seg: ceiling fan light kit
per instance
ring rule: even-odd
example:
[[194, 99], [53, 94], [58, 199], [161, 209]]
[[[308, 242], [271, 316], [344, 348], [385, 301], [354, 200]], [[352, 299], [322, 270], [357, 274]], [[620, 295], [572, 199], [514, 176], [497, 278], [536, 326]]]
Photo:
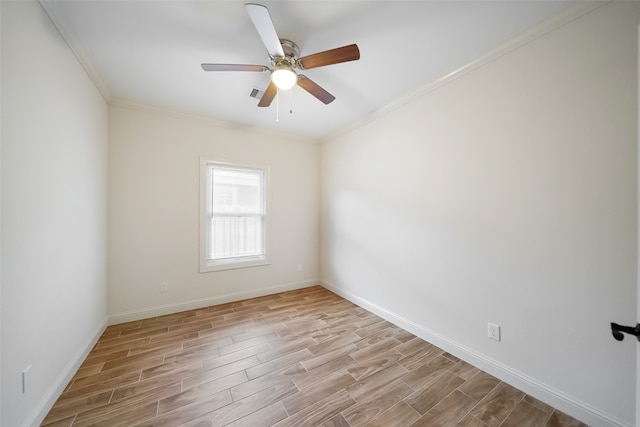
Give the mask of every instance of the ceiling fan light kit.
[[271, 80], [279, 89], [286, 90], [290, 89], [297, 83], [298, 77], [297, 75], [291, 66], [287, 61], [279, 61], [271, 72]]
[[313, 54], [299, 58], [300, 50], [294, 42], [278, 37], [268, 10], [265, 6], [259, 4], [247, 3], [245, 8], [268, 52], [271, 66], [238, 64], [201, 64], [203, 71], [231, 71], [270, 72], [271, 81], [260, 99], [258, 106], [263, 107], [269, 106], [277, 94], [278, 89], [286, 90], [292, 88], [296, 84], [325, 104], [331, 103], [336, 98], [309, 78], [297, 72], [297, 70], [303, 70], [361, 59], [357, 44], [353, 44]]

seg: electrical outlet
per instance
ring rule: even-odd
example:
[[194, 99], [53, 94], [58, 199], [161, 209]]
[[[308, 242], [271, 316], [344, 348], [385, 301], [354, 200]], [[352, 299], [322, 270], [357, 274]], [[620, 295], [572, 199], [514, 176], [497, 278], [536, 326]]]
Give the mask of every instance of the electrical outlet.
[[29, 373], [32, 367], [31, 363], [23, 370], [22, 375], [22, 393], [25, 394], [31, 388], [30, 385], [31, 380], [30, 377], [31, 377], [30, 373]]
[[168, 292], [168, 282], [160, 282], [160, 286], [159, 291], [162, 293]]
[[298, 272], [302, 272], [303, 270], [303, 266], [302, 264], [298, 264], [297, 269]]
[[500, 326], [492, 323], [488, 323], [488, 337], [492, 339], [497, 341], [501, 341]]

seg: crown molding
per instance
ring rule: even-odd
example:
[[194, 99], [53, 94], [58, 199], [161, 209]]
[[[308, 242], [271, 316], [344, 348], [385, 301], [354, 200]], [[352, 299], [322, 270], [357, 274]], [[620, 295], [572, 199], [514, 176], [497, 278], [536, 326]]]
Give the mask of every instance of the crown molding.
[[[427, 94], [483, 66], [488, 64], [513, 51], [615, 0], [582, 0], [575, 5], [537, 25], [495, 48], [459, 67], [438, 77], [417, 89], [374, 111], [368, 115], [349, 124], [334, 132], [316, 139], [316, 142], [322, 144], [350, 132], [378, 119]], [[83, 44], [66, 17], [58, 2], [54, 0], [38, 0], [41, 5], [77, 59], [107, 103], [118, 106], [126, 104], [130, 107], [135, 103], [127, 103], [114, 98], [90, 60]]]
[[135, 111], [148, 113], [183, 119], [203, 121], [215, 126], [232, 130], [252, 132], [266, 136], [274, 137], [278, 139], [285, 139], [297, 142], [301, 142], [313, 144], [320, 144], [318, 138], [276, 130], [249, 124], [220, 119], [209, 115], [161, 106], [120, 98], [114, 98], [109, 103], [110, 107], [125, 109]]
[[510, 40], [495, 48], [490, 50], [452, 71], [442, 75], [387, 105], [358, 120], [357, 120], [334, 132], [321, 138], [319, 142], [322, 144], [355, 130], [386, 115], [463, 76], [498, 59], [507, 54], [532, 42], [603, 6], [617, 0], [581, 0], [575, 5], [516, 36]]
[[99, 73], [90, 60], [85, 48], [77, 34], [67, 19], [58, 2], [50, 0], [38, 0], [40, 4], [54, 25], [92, 81], [107, 103], [112, 100], [112, 95], [102, 79]]

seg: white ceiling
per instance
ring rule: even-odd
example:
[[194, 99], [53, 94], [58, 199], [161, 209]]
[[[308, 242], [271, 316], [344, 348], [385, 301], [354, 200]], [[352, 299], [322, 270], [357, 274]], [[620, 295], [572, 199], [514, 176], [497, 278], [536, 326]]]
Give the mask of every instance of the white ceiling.
[[268, 7], [279, 37], [290, 39], [300, 46], [301, 56], [357, 42], [361, 53], [361, 60], [308, 70], [304, 73], [337, 98], [332, 104], [325, 105], [297, 86], [290, 95], [284, 94], [268, 108], [257, 108], [258, 100], [248, 96], [253, 88], [265, 89], [269, 81], [268, 74], [247, 72], [203, 72], [200, 63], [237, 63], [269, 65], [267, 52], [241, 1], [69, 1], [41, 0], [44, 6], [83, 64], [108, 100], [138, 103], [211, 117], [243, 126], [256, 126], [316, 138], [322, 138], [380, 110], [402, 97], [414, 92], [578, 3], [574, 1], [395, 1], [302, 1], [257, 1]]

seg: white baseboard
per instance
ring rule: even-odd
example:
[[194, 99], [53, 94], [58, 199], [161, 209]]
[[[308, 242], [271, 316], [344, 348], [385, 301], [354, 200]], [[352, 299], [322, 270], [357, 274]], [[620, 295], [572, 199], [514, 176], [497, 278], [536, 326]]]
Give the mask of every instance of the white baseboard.
[[423, 325], [418, 324], [400, 315], [381, 307], [325, 281], [322, 280], [318, 282], [327, 289], [360, 306], [413, 334], [509, 384], [539, 400], [593, 427], [634, 427], [633, 425], [563, 392], [545, 384], [525, 374], [475, 351], [436, 332]]
[[72, 357], [66, 367], [61, 371], [45, 394], [43, 398], [26, 419], [22, 427], [36, 427], [40, 425], [79, 368], [95, 345], [107, 326], [107, 320], [105, 319], [98, 327], [86, 344]]
[[246, 292], [237, 293], [190, 301], [147, 308], [120, 313], [112, 314], [108, 316], [108, 324], [112, 325], [175, 313], [195, 309], [237, 301], [293, 290], [314, 286], [321, 283], [317, 280], [313, 280], [288, 284], [267, 288], [258, 289]]
[[75, 355], [57, 377], [45, 394], [42, 400], [25, 420], [22, 427], [36, 427], [40, 425], [94, 346], [108, 325], [143, 319], [198, 308], [267, 295], [314, 286], [321, 283], [317, 280], [313, 280], [254, 290], [252, 291], [232, 294], [182, 303], [163, 306], [117, 314], [109, 315], [99, 327], [87, 343]]

